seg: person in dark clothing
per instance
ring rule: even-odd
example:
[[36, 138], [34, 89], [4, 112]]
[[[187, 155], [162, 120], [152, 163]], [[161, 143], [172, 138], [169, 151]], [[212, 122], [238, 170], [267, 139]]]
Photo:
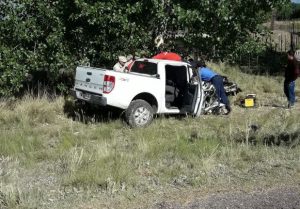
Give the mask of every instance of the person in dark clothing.
[[224, 104], [227, 110], [227, 114], [228, 114], [232, 111], [231, 110], [230, 104], [225, 91], [223, 81], [223, 77], [214, 72], [213, 70], [207, 67], [204, 61], [201, 61], [196, 63], [196, 67], [198, 68], [199, 74], [201, 78], [200, 79], [204, 81], [211, 82], [215, 88], [216, 89], [216, 93], [218, 97], [218, 100], [219, 104], [222, 103]]
[[295, 57], [295, 53], [293, 50], [289, 50], [287, 54], [288, 61], [287, 66], [285, 70], [284, 90], [284, 92], [288, 101], [288, 108], [290, 108], [294, 106], [295, 100], [295, 81], [297, 78], [299, 74], [299, 64]]

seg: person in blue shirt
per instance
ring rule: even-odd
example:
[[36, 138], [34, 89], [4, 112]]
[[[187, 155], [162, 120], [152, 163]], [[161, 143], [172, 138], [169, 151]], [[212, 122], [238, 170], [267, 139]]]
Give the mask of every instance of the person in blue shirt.
[[216, 93], [218, 97], [219, 106], [221, 102], [222, 103], [224, 104], [226, 109], [227, 109], [227, 113], [228, 115], [231, 111], [231, 109], [230, 104], [225, 91], [223, 81], [223, 77], [219, 75], [211, 69], [207, 67], [204, 61], [203, 60], [196, 63], [196, 67], [197, 67], [200, 78], [202, 81], [211, 82], [215, 88], [216, 89]]

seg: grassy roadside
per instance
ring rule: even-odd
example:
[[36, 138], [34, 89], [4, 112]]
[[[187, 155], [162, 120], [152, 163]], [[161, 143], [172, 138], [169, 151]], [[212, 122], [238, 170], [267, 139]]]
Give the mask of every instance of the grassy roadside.
[[[213, 68], [237, 82], [244, 91], [241, 95], [255, 92], [258, 96], [259, 108], [244, 109], [234, 105], [231, 116], [203, 116], [199, 118], [184, 117], [180, 118], [169, 118], [159, 117], [146, 129], [129, 129], [119, 119], [106, 122], [85, 124], [68, 118], [64, 112], [65, 100], [60, 97], [50, 101], [45, 98], [36, 99], [28, 96], [21, 100], [12, 102], [4, 101], [0, 103], [0, 204], [1, 208], [121, 208], [147, 207], [147, 201], [144, 206], [140, 205], [140, 198], [153, 200], [168, 192], [201, 190], [208, 191], [241, 188], [268, 187], [279, 184], [300, 184], [300, 152], [299, 141], [300, 107], [298, 103], [295, 109], [289, 110], [279, 107], [286, 104], [282, 91], [282, 77], [254, 76], [241, 73], [236, 68], [212, 64]], [[232, 104], [239, 97], [231, 98]], [[253, 125], [259, 128], [254, 131]]]

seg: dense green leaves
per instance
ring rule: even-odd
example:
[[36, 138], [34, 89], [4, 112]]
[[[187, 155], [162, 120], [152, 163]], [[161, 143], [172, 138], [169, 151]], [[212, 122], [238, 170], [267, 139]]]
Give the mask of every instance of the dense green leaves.
[[[201, 0], [147, 0], [142, 1], [124, 0], [1, 0], [0, 8], [0, 95], [11, 95], [16, 93], [26, 85], [31, 84], [35, 85], [37, 81], [41, 81], [53, 90], [65, 91], [69, 85], [65, 78], [71, 78], [76, 65], [89, 63], [94, 66], [104, 66], [111, 68], [118, 55], [131, 53], [141, 56], [149, 56], [155, 52], [154, 38], [158, 35], [163, 35], [169, 47], [173, 46], [175, 51], [182, 53], [188, 53], [196, 49], [202, 53], [211, 57], [217, 50], [222, 58], [231, 57], [244, 48], [248, 50], [254, 50], [251, 44], [256, 42], [251, 37], [262, 32], [262, 27], [257, 27], [268, 18], [271, 11], [276, 8], [281, 8], [290, 3], [289, 0]], [[177, 47], [180, 42], [181, 48]]]
[[[1, 5], [0, 40], [0, 46], [2, 50], [0, 51], [1, 59], [0, 65], [1, 75], [0, 91], [1, 95], [10, 95], [19, 91], [27, 82], [29, 78], [33, 75], [34, 79], [40, 79], [47, 83], [51, 88], [57, 84], [59, 73], [63, 69], [70, 68], [70, 63], [73, 67], [75, 63], [75, 57], [71, 56], [68, 46], [65, 42], [65, 35], [66, 29], [61, 17], [64, 11], [59, 6], [57, 1], [32, 1], [28, 0], [12, 1], [5, 0]], [[39, 78], [36, 72], [43, 72], [47, 77]]]
[[190, 34], [184, 39], [190, 44], [201, 50], [205, 54], [209, 54], [213, 53], [212, 48], [222, 51], [224, 54], [230, 54], [235, 51], [236, 47], [244, 43], [253, 34], [257, 34], [262, 33], [262, 27], [258, 27], [262, 23], [267, 20], [271, 11], [275, 8], [289, 3], [289, 1], [272, 1], [248, 0], [246, 1], [242, 0], [198, 1], [180, 1], [178, 0], [175, 6], [175, 12], [182, 27], [188, 28]]

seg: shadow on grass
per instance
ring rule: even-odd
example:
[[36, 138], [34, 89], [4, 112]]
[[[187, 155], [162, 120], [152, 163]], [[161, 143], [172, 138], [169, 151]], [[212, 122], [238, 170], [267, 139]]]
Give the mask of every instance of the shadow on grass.
[[93, 105], [83, 102], [76, 101], [69, 99], [65, 99], [64, 108], [64, 112], [67, 116], [68, 117], [73, 119], [74, 121], [78, 121], [86, 124], [89, 123], [95, 123], [99, 122], [106, 123], [122, 119], [123, 121], [124, 117], [124, 111], [120, 109], [112, 107], [103, 107], [95, 105]]
[[264, 136], [259, 136], [258, 131], [260, 130], [260, 126], [258, 125], [250, 125], [248, 134], [244, 134], [248, 136], [247, 138], [238, 139], [235, 141], [239, 142], [248, 143], [253, 145], [262, 144], [266, 145], [267, 146], [286, 146], [292, 148], [296, 147], [296, 146], [300, 145], [300, 131], [288, 132], [282, 131], [284, 132], [276, 133], [272, 134], [272, 133], [262, 135]]
[[277, 135], [268, 135], [263, 138], [263, 141], [266, 145], [271, 146], [275, 145], [278, 146], [288, 146], [292, 148], [293, 148], [299, 145], [300, 141], [300, 131], [295, 131], [297, 132], [290, 133], [284, 132], [280, 133]]

